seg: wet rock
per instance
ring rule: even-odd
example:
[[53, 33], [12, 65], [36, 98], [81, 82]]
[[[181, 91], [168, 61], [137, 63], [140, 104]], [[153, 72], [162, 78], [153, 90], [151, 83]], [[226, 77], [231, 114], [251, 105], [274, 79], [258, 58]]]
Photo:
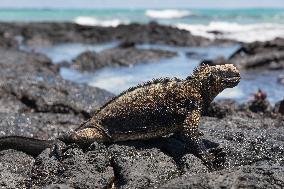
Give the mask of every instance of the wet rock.
[[137, 24], [121, 25], [116, 28], [116, 34], [118, 39], [122, 39], [124, 41], [129, 41], [139, 43], [164, 44], [168, 45], [185, 46], [205, 46], [213, 43], [211, 41], [205, 38], [197, 36], [193, 36], [189, 31], [183, 30], [174, 27], [161, 25], [152, 22], [148, 24], [142, 25], [144, 24]]
[[227, 60], [222, 56], [220, 56], [214, 59], [215, 60], [208, 59], [202, 60], [200, 64], [204, 64], [212, 66], [217, 65], [219, 65], [226, 64]]
[[256, 42], [244, 44], [234, 53], [230, 56], [228, 60], [218, 58], [220, 59], [212, 60], [205, 63], [207, 63], [211, 65], [226, 64], [230, 63], [236, 65], [238, 68], [243, 69], [271, 69], [269, 70], [283, 69], [284, 67], [284, 39], [280, 38], [273, 39], [275, 40], [264, 42]]
[[8, 32], [14, 35], [21, 35], [24, 39], [23, 43], [33, 46], [48, 46], [56, 44], [69, 42], [80, 43], [98, 43], [107, 42], [115, 40], [138, 43], [145, 43], [169, 45], [186, 46], [206, 46], [212, 44], [220, 44], [229, 43], [233, 40], [211, 40], [198, 36], [194, 36], [188, 31], [169, 26], [162, 25], [152, 22], [148, 24], [138, 24], [120, 25], [117, 27], [84, 26], [71, 23], [64, 23], [1, 23], [0, 32]]
[[189, 51], [191, 52], [186, 52], [186, 56], [189, 58], [196, 59], [204, 59], [207, 55], [208, 54], [195, 52], [193, 51]]
[[211, 30], [207, 32], [215, 35], [223, 35], [225, 33], [222, 31], [215, 30]]
[[118, 47], [121, 48], [126, 48], [135, 47], [136, 43], [135, 45], [135, 42], [129, 41], [125, 41], [121, 43], [120, 43]]
[[82, 71], [94, 71], [101, 68], [105, 67], [114, 66], [131, 66], [139, 63], [154, 62], [160, 59], [173, 57], [177, 55], [177, 53], [169, 51], [152, 49], [139, 49], [130, 47], [128, 48], [116, 48], [105, 50], [99, 53], [92, 52], [88, 51], [83, 53], [77, 57], [74, 61], [73, 67]]
[[105, 147], [102, 146], [94, 151], [90, 151], [85, 153], [80, 149], [76, 148], [72, 148], [67, 150], [60, 161], [53, 156], [49, 157], [50, 149], [45, 150], [41, 155], [37, 157], [32, 172], [30, 187], [42, 187], [47, 186], [53, 184], [65, 184], [61, 187], [84, 188], [107, 188], [112, 186], [114, 178], [114, 173], [112, 168], [110, 164], [110, 160]]
[[12, 150], [6, 150], [0, 152], [0, 187], [3, 188], [23, 188], [23, 187], [29, 180], [31, 172], [31, 168], [34, 162], [34, 158], [21, 152], [19, 152]]
[[179, 172], [175, 163], [173, 159], [162, 152], [156, 148], [148, 148], [139, 142], [137, 143], [126, 143], [129, 145], [112, 145], [109, 149], [112, 154], [113, 158], [113, 164], [116, 175], [118, 180], [116, 184], [119, 188], [144, 188], [155, 187], [159, 186], [174, 177], [178, 175]]

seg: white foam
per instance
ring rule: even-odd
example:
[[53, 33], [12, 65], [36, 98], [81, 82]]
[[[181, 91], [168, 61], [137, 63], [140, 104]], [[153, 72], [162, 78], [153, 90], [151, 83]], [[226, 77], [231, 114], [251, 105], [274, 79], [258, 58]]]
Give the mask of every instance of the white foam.
[[170, 19], [186, 17], [192, 15], [192, 13], [190, 11], [184, 10], [168, 9], [164, 9], [166, 10], [146, 10], [145, 15], [151, 18], [166, 19]]
[[75, 23], [81, 25], [94, 26], [111, 27], [115, 27], [121, 24], [125, 24], [127, 23], [126, 21], [122, 21], [118, 19], [104, 20], [100, 20], [94, 17], [82, 16], [78, 16], [80, 17], [76, 17], [74, 20]]
[[[271, 40], [277, 37], [284, 37], [284, 24], [270, 23], [245, 24], [232, 23], [226, 22], [211, 22], [207, 25], [195, 24], [189, 24], [179, 23], [174, 25], [180, 29], [184, 29], [190, 31], [193, 35], [197, 35], [205, 37], [212, 39], [218, 38], [225, 39], [232, 39], [244, 42], [265, 41]], [[216, 35], [209, 31], [219, 31], [223, 33]]]

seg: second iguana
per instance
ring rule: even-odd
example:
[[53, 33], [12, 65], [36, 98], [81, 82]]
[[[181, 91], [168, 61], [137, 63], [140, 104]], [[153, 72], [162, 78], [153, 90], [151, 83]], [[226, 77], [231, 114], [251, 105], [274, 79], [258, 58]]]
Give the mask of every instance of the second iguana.
[[[211, 155], [206, 149], [200, 138], [202, 134], [198, 129], [201, 115], [207, 108], [216, 96], [225, 89], [234, 87], [240, 82], [240, 72], [231, 64], [213, 66], [203, 65], [195, 69], [192, 75], [185, 79], [169, 78], [153, 80], [129, 89], [112, 99], [103, 106], [94, 114], [92, 118], [83, 123], [79, 128], [72, 132], [62, 135], [58, 139], [68, 144], [75, 143], [81, 146], [89, 145], [94, 142], [102, 142], [109, 143], [121, 141], [136, 140], [145, 140], [159, 137], [174, 133], [179, 134], [180, 138], [189, 144], [188, 147], [195, 150], [197, 155], [205, 162], [210, 161]], [[44, 149], [55, 144], [53, 141], [47, 141], [15, 136], [6, 137], [0, 138], [0, 150], [10, 148], [36, 154], [40, 153]]]

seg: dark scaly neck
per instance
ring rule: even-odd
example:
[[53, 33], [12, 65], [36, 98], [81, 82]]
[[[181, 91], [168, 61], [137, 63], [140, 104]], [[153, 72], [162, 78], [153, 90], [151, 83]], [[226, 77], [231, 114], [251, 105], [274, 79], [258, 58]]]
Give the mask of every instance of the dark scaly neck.
[[209, 81], [204, 81], [199, 83], [201, 84], [200, 86], [201, 92], [203, 99], [204, 103], [204, 107], [209, 107], [209, 106], [214, 99], [219, 93], [223, 91], [222, 86], [220, 85], [215, 84]]

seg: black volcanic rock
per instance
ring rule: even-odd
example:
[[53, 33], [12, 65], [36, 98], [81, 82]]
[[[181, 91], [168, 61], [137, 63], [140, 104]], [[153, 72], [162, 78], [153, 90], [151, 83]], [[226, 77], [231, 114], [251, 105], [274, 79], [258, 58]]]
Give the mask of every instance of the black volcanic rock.
[[40, 139], [47, 139], [54, 138], [61, 134], [76, 128], [85, 120], [79, 116], [75, 116], [72, 114], [66, 114], [44, 113], [0, 113], [0, 127], [1, 129], [0, 136], [12, 136], [16, 135], [21, 136], [32, 137]]
[[152, 49], [139, 49], [132, 47], [127, 48], [118, 48], [108, 49], [103, 51], [99, 53], [88, 51], [81, 54], [75, 59], [72, 61], [74, 62], [73, 67], [82, 71], [95, 71], [99, 69], [104, 67], [125, 66], [129, 66], [134, 65], [139, 63], [158, 62], [159, 59], [165, 58], [169, 58], [173, 57], [177, 55], [177, 53], [169, 51]]
[[95, 151], [83, 152], [81, 149], [75, 148], [67, 150], [61, 160], [59, 160], [54, 157], [49, 157], [50, 149], [47, 149], [35, 159], [35, 163], [32, 170], [32, 180], [26, 185], [29, 187], [44, 187], [49, 185], [60, 184], [64, 184], [69, 187], [76, 188], [107, 188], [111, 187], [114, 181], [114, 174], [108, 154], [105, 148], [102, 146]]
[[24, 112], [29, 111], [40, 112], [71, 113], [85, 116], [86, 117], [90, 117], [92, 113], [113, 96], [111, 93], [101, 89], [81, 84], [78, 84], [64, 80], [59, 75], [59, 70], [53, 66], [51, 62], [47, 57], [40, 54], [22, 52], [15, 50], [6, 50], [0, 49], [0, 96], [0, 102], [3, 102], [0, 108], [0, 112]]
[[206, 38], [192, 35], [189, 31], [179, 29], [175, 27], [162, 25], [152, 22], [148, 24], [137, 24], [133, 23], [128, 25], [120, 25], [116, 27], [85, 26], [70, 23], [35, 23], [0, 23], [0, 33], [8, 33], [13, 36], [23, 36], [23, 43], [32, 46], [48, 46], [63, 43], [98, 43], [109, 42], [115, 40], [119, 40], [134, 43], [145, 43], [158, 44], [182, 46], [206, 46], [212, 44], [236, 43], [231, 40], [210, 40]]
[[95, 111], [109, 99], [114, 95], [104, 90], [87, 86], [88, 85], [78, 84], [64, 80], [59, 77], [53, 77], [37, 75], [27, 75], [25, 76], [19, 76], [15, 78], [7, 78], [0, 87], [0, 89], [3, 93], [11, 95], [15, 97], [24, 104], [32, 110], [30, 111], [39, 112], [68, 113], [78, 114], [86, 117], [90, 117], [93, 113]]
[[[24, 179], [25, 186], [32, 187], [68, 187], [87, 188], [115, 186], [121, 188], [154, 187], [184, 187], [201, 188], [214, 186], [228, 188], [233, 187], [248, 186], [261, 187], [265, 186], [272, 187], [276, 182], [280, 189], [283, 185], [283, 160], [284, 150], [283, 146], [284, 124], [283, 117], [271, 117], [265, 114], [253, 113], [249, 114], [233, 103], [223, 103], [224, 107], [220, 103], [218, 108], [226, 110], [232, 108], [233, 113], [226, 113], [219, 118], [202, 116], [201, 130], [204, 134], [204, 141], [209, 151], [219, 148], [219, 153], [217, 157], [222, 159], [222, 164], [216, 164], [216, 170], [209, 171], [205, 164], [191, 152], [185, 151], [186, 144], [174, 136], [159, 138], [147, 141], [128, 141], [120, 143], [106, 145], [95, 143], [89, 148], [84, 150], [70, 146], [60, 159], [49, 155], [51, 149], [47, 149], [36, 158], [35, 163], [25, 165], [29, 174], [22, 179], [16, 175], [16, 185], [22, 185]], [[29, 136], [31, 132], [37, 133], [38, 128], [43, 128], [36, 137], [54, 137], [50, 125], [59, 124], [53, 128], [61, 128], [59, 132], [64, 132], [72, 121], [68, 121], [70, 115], [58, 114], [54, 118], [52, 114], [46, 117], [35, 117], [35, 114], [41, 115], [46, 113], [34, 113], [25, 115], [3, 115], [1, 127], [16, 127], [15, 133], [22, 128], [22, 135]], [[18, 151], [2, 151], [0, 157], [10, 153], [17, 155]], [[48, 120], [54, 120], [53, 123], [48, 124]], [[5, 126], [9, 121], [14, 124]], [[31, 129], [25, 129], [25, 123]], [[20, 162], [15, 162], [16, 166], [20, 166]], [[16, 123], [24, 123], [20, 126]], [[7, 178], [3, 180], [8, 183]], [[43, 134], [47, 132], [47, 136]]]
[[283, 69], [284, 67], [284, 39], [280, 38], [273, 39], [275, 40], [264, 42], [256, 42], [244, 44], [234, 53], [230, 56], [228, 60], [220, 58], [213, 60], [205, 62], [205, 63], [210, 65], [227, 64], [233, 64], [242, 69], [271, 69], [269, 70]]
[[[152, 147], [148, 147], [144, 145], [132, 143], [131, 142], [126, 145], [111, 145], [109, 149], [112, 154], [113, 158], [113, 165], [116, 172], [117, 180], [118, 178], [117, 186], [121, 188], [143, 188], [156, 187], [164, 183], [168, 180], [177, 176], [179, 172], [177, 166], [174, 161], [172, 157], [168, 156], [159, 149]], [[130, 144], [134, 144], [133, 146]]]
[[3, 188], [23, 188], [25, 184], [29, 181], [31, 175], [32, 167], [34, 163], [34, 158], [22, 152], [18, 152], [13, 150], [6, 150], [0, 152], [0, 182], [0, 187]]

